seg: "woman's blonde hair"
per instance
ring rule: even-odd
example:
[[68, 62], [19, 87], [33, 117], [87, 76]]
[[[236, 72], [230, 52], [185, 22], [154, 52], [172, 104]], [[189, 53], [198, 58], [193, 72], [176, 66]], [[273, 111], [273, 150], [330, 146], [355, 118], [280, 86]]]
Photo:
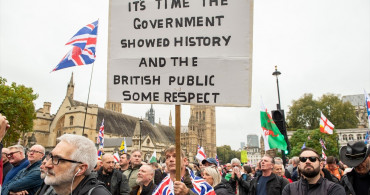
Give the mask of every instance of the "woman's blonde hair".
[[204, 168], [204, 171], [210, 175], [213, 179], [213, 183], [212, 187], [214, 187], [220, 183], [221, 181], [221, 176], [217, 169], [217, 167], [211, 166], [209, 167]]

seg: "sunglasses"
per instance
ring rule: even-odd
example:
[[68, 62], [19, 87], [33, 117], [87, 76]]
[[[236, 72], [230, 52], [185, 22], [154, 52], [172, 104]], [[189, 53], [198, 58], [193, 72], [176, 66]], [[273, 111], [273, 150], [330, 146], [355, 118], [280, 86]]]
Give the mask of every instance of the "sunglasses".
[[308, 158], [311, 162], [316, 162], [316, 160], [321, 160], [317, 157], [313, 156], [309, 157], [299, 157], [299, 160], [304, 163], [305, 162], [307, 161]]

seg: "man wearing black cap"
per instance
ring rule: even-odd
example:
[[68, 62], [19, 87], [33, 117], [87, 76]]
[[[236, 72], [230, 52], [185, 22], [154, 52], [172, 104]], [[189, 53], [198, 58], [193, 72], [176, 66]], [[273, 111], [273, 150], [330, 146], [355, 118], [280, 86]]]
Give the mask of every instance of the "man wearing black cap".
[[212, 166], [216, 166], [217, 168], [218, 164], [217, 161], [213, 158], [206, 158], [208, 159], [204, 159], [202, 162], [202, 163], [205, 167]]
[[354, 167], [351, 172], [349, 172], [341, 178], [340, 182], [344, 187], [347, 194], [359, 195], [366, 194], [370, 194], [370, 147], [367, 147], [363, 141], [356, 142], [351, 142], [347, 143], [347, 146], [343, 146], [340, 151], [340, 158], [342, 162], [350, 167]]

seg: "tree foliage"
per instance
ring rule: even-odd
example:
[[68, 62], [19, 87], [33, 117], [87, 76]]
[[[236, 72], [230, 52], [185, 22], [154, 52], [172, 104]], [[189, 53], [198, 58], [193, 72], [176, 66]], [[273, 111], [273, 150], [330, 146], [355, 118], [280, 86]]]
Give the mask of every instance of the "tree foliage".
[[7, 117], [8, 122], [9, 120], [10, 127], [6, 135], [3, 140], [5, 146], [16, 143], [22, 134], [32, 131], [33, 127], [33, 119], [35, 119], [35, 109], [33, 101], [37, 99], [38, 95], [33, 93], [33, 89], [26, 87], [23, 85], [18, 85], [14, 82], [10, 85], [6, 85], [7, 79], [0, 77], [0, 112]]
[[309, 130], [301, 129], [296, 130], [290, 139], [290, 142], [295, 144], [292, 144], [291, 152], [289, 156], [291, 157], [294, 156], [299, 156], [299, 154], [304, 143], [306, 147], [312, 148], [316, 150], [319, 154], [322, 154], [322, 147], [319, 141], [320, 139], [324, 140], [326, 149], [328, 150], [324, 150], [324, 151], [327, 156], [333, 156], [338, 157], [339, 155], [339, 147], [337, 138], [337, 134], [335, 131], [332, 135], [321, 133], [319, 129]]
[[289, 111], [287, 115], [287, 120], [288, 126], [290, 130], [301, 129], [314, 129], [319, 127], [320, 115], [320, 111], [334, 124], [336, 129], [354, 128], [358, 125], [358, 120], [356, 116], [355, 109], [349, 102], [341, 102], [339, 95], [330, 94], [326, 94], [321, 97], [317, 100], [313, 99], [313, 94], [304, 94], [301, 98], [292, 102], [292, 106], [289, 107]]
[[230, 146], [229, 145], [225, 145], [223, 146], [217, 147], [217, 155], [220, 162], [220, 164], [224, 164], [232, 162], [231, 161], [231, 159], [236, 158], [240, 159], [241, 157], [241, 153], [240, 151], [236, 151], [232, 150]]

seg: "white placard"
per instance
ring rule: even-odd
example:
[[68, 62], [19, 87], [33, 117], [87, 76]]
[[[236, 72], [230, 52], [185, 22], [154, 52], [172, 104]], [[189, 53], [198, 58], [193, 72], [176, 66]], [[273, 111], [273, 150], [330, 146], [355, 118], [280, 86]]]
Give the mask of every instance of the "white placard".
[[253, 9], [252, 0], [148, 0], [144, 1], [122, 0], [110, 0], [110, 6], [108, 68], [108, 74], [107, 101], [116, 102], [178, 104], [189, 104], [227, 106], [250, 106], [251, 100]]

